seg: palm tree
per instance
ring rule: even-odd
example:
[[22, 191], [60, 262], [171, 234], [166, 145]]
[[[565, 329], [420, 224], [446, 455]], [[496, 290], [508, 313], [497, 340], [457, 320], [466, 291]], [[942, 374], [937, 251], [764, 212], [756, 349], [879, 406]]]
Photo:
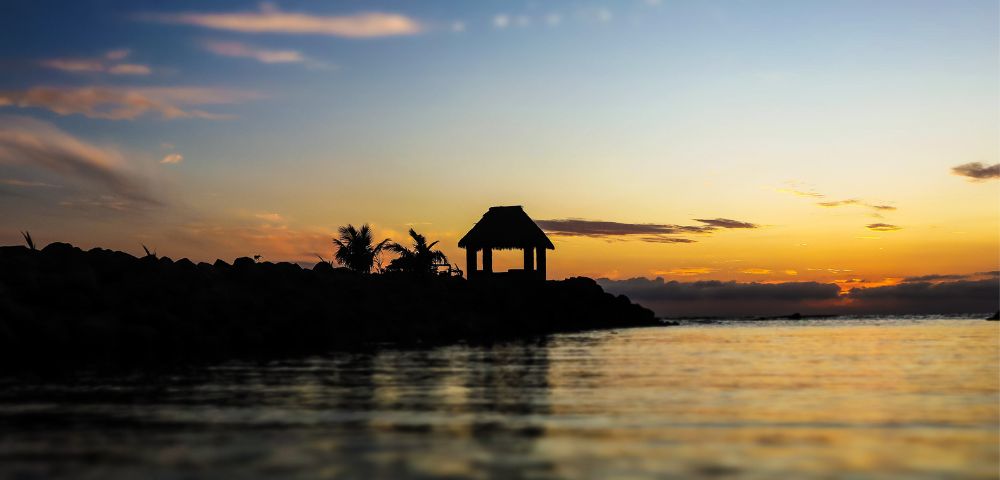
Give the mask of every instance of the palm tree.
[[428, 244], [426, 237], [416, 232], [411, 228], [408, 233], [413, 240], [413, 249], [397, 243], [390, 243], [386, 248], [400, 256], [390, 262], [388, 269], [394, 271], [401, 271], [413, 273], [431, 273], [434, 269], [434, 263], [447, 263], [447, 256], [440, 250], [432, 250], [438, 241]]
[[371, 228], [368, 224], [362, 225], [360, 229], [356, 229], [352, 224], [338, 228], [339, 238], [334, 238], [333, 242], [336, 247], [335, 258], [339, 263], [352, 270], [362, 273], [370, 273], [372, 269], [380, 259], [381, 253], [390, 242], [390, 238], [374, 244]]

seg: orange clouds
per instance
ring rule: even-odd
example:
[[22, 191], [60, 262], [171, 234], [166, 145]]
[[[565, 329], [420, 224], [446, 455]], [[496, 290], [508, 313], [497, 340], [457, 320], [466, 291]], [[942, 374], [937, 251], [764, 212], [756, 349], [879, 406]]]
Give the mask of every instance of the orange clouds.
[[184, 256], [196, 259], [212, 260], [205, 255], [221, 256], [227, 263], [240, 256], [251, 256], [259, 254], [272, 261], [288, 261], [310, 264], [318, 261], [317, 254], [329, 259], [333, 248], [331, 241], [336, 232], [320, 229], [298, 229], [279, 222], [272, 222], [265, 219], [265, 222], [257, 225], [223, 225], [218, 222], [187, 224], [168, 234], [169, 240], [175, 243], [173, 251], [161, 248], [162, 253], [172, 256]]
[[192, 118], [214, 119], [230, 118], [230, 116], [186, 108], [189, 106], [231, 104], [259, 98], [259, 94], [245, 91], [198, 87], [148, 87], [140, 88], [118, 87], [34, 87], [27, 90], [0, 93], [0, 106], [11, 105], [45, 108], [61, 115], [79, 114], [92, 118], [116, 120], [131, 120], [149, 113], [159, 114], [163, 119]]
[[183, 155], [176, 153], [172, 153], [166, 155], [159, 163], [166, 164], [176, 164], [181, 163], [184, 159]]
[[251, 33], [270, 33], [322, 35], [353, 38], [370, 38], [390, 36], [409, 35], [420, 33], [423, 29], [419, 22], [404, 15], [378, 12], [369, 12], [339, 16], [330, 16], [285, 12], [270, 4], [263, 4], [260, 11], [252, 12], [162, 14], [147, 15], [143, 18], [164, 23], [190, 25], [213, 29]]
[[139, 202], [145, 204], [159, 205], [160, 201], [153, 196], [138, 177], [130, 172], [122, 155], [114, 149], [95, 146], [82, 141], [45, 122], [24, 117], [0, 116], [0, 163], [29, 168], [55, 174], [72, 183], [98, 188], [94, 193], [104, 196], [112, 195], [117, 203]]
[[152, 69], [146, 65], [131, 63], [117, 63], [128, 57], [132, 52], [127, 49], [118, 49], [107, 52], [102, 58], [61, 58], [44, 60], [40, 62], [42, 66], [53, 69], [71, 73], [108, 73], [114, 75], [148, 75], [152, 73]]
[[873, 223], [867, 225], [866, 228], [875, 231], [887, 232], [900, 230], [903, 228], [896, 225], [889, 224], [883, 223]]

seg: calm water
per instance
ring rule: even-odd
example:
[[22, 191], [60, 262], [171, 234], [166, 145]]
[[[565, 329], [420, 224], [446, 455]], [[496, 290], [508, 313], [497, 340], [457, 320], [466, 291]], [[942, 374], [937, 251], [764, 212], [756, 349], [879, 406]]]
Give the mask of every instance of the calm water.
[[384, 351], [373, 354], [334, 355], [265, 364], [236, 363], [163, 376], [82, 376], [71, 382], [33, 383], [0, 378], [0, 475], [21, 477], [120, 478], [423, 478], [428, 477], [603, 478], [997, 478], [1000, 460], [1000, 324], [976, 319], [737, 323], [637, 329], [555, 336], [543, 341], [484, 347], [457, 346], [424, 351]]

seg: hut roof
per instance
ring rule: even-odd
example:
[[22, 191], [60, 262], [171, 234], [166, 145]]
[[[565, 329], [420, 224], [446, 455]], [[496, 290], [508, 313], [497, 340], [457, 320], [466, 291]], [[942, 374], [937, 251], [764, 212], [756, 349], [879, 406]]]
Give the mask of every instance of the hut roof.
[[521, 206], [495, 206], [490, 208], [466, 235], [459, 241], [458, 246], [464, 248], [522, 249], [529, 247], [543, 247], [547, 249], [555, 249], [554, 245], [545, 234], [523, 210]]

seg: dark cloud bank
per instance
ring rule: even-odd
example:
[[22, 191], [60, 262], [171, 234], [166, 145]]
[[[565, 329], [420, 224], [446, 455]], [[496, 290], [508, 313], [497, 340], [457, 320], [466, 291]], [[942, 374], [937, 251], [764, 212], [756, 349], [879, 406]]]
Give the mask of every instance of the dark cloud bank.
[[598, 279], [599, 283], [609, 292], [622, 294], [666, 317], [701, 316], [751, 316], [782, 315], [798, 312], [805, 314], [888, 314], [983, 313], [995, 311], [1000, 303], [1000, 279], [994, 275], [990, 278], [977, 280], [962, 280], [934, 283], [920, 278], [939, 280], [943, 277], [975, 278], [975, 276], [934, 275], [910, 279], [898, 285], [852, 289], [845, 295], [840, 295], [840, 288], [834, 283], [794, 282], [773, 284], [712, 281], [683, 282], [641, 278], [622, 280]]

